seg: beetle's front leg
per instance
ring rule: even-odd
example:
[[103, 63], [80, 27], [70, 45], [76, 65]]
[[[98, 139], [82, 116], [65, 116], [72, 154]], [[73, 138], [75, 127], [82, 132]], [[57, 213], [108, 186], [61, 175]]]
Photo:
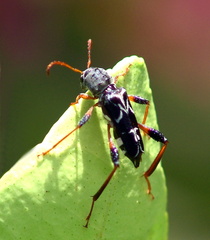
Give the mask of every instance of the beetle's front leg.
[[89, 100], [93, 100], [97, 99], [97, 97], [93, 97], [88, 95], [89, 94], [84, 93], [80, 93], [76, 98], [75, 102], [73, 102], [69, 105], [71, 106], [77, 104], [80, 98], [81, 100], [81, 98], [84, 99]]
[[78, 129], [82, 127], [90, 118], [92, 114], [93, 109], [100, 104], [98, 103], [95, 104], [89, 108], [89, 109], [82, 118], [77, 125], [72, 131], [67, 134], [56, 143], [49, 149], [44, 152], [42, 152], [42, 153], [37, 156], [39, 157], [41, 155], [45, 155], [47, 154], [63, 141], [65, 139]]

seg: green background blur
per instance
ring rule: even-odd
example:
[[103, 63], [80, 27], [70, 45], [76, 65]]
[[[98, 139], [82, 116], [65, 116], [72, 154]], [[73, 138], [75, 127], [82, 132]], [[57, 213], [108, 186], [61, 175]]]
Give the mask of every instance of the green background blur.
[[[209, 175], [210, 163], [209, 145], [210, 125], [210, 1], [196, 1], [182, 0], [171, 1], [161, 0], [153, 1], [121, 0], [103, 1], [73, 1], [7, 0], [0, 3], [0, 95], [1, 99], [0, 140], [0, 175], [5, 172], [26, 152], [41, 141], [52, 125], [62, 114], [80, 91], [78, 74], [61, 67], [53, 67], [50, 77], [46, 77], [45, 70], [48, 63], [54, 60], [66, 61], [74, 67], [85, 70], [87, 58], [86, 42], [89, 38], [93, 38], [92, 65], [107, 68], [112, 67], [125, 56], [136, 55], [144, 57], [149, 71], [156, 106], [160, 129], [169, 138], [170, 144], [164, 157], [163, 164], [167, 178], [168, 190], [169, 195], [168, 208], [170, 216], [170, 225], [169, 240], [187, 239], [194, 240], [210, 240], [210, 179]], [[144, 96], [144, 90], [139, 88], [139, 95]]]

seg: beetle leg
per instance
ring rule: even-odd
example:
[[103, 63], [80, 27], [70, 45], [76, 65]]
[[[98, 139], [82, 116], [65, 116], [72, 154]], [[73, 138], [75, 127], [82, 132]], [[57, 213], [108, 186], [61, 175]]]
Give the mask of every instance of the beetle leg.
[[129, 64], [128, 67], [127, 66], [124, 72], [119, 74], [114, 77], [114, 81], [115, 85], [118, 80], [118, 78], [122, 76], [122, 77], [126, 75], [128, 73], [129, 69], [129, 68], [131, 64]]
[[97, 99], [97, 97], [93, 97], [88, 95], [89, 94], [81, 93], [76, 97], [76, 98], [75, 102], [71, 103], [70, 106], [73, 105], [77, 104], [80, 98], [81, 100], [81, 98], [84, 99], [89, 100], [93, 100]]
[[92, 196], [92, 202], [89, 214], [87, 215], [86, 220], [87, 221], [85, 225], [83, 226], [87, 228], [89, 223], [90, 217], [91, 217], [95, 202], [100, 196], [101, 195], [108, 184], [113, 176], [115, 172], [119, 166], [119, 154], [117, 149], [112, 141], [110, 131], [110, 124], [108, 124], [108, 137], [110, 152], [112, 160], [112, 161], [114, 164], [114, 168], [104, 182], [97, 192]]
[[90, 118], [92, 114], [93, 109], [97, 106], [98, 106], [98, 103], [95, 104], [89, 108], [89, 109], [82, 118], [79, 122], [77, 126], [72, 131], [67, 134], [56, 143], [49, 149], [47, 151], [43, 152], [42, 153], [37, 156], [39, 157], [41, 155], [45, 155], [47, 154], [63, 141], [65, 139], [78, 129], [82, 127]]
[[157, 141], [163, 143], [163, 145], [160, 150], [156, 157], [148, 169], [143, 175], [144, 176], [148, 186], [147, 193], [149, 194], [154, 198], [153, 194], [151, 192], [151, 185], [149, 179], [148, 179], [152, 174], [155, 170], [159, 163], [166, 149], [168, 142], [167, 138], [159, 131], [152, 128], [150, 128], [142, 124], [138, 124], [139, 128], [147, 134], [152, 138]]
[[139, 96], [131, 95], [129, 95], [128, 98], [130, 101], [140, 104], [145, 104], [146, 106], [146, 107], [143, 120], [142, 123], [143, 124], [145, 124], [148, 114], [149, 110], [150, 103], [149, 100], [146, 99]]

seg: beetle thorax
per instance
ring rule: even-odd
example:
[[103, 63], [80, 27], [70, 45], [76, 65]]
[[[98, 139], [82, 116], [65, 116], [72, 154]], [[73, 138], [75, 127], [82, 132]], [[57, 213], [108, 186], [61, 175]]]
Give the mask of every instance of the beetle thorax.
[[95, 97], [99, 97], [102, 92], [107, 88], [107, 86], [114, 82], [113, 78], [111, 77], [105, 69], [101, 68], [95, 68], [91, 67], [83, 71], [83, 72], [81, 76], [81, 87], [84, 89], [89, 89]]

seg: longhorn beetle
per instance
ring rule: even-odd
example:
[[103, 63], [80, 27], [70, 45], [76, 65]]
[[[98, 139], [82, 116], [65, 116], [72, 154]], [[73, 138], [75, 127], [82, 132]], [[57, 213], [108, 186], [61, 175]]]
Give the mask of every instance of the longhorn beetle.
[[[88, 56], [87, 69], [83, 71], [72, 67], [64, 62], [56, 61], [51, 62], [47, 67], [46, 71], [48, 74], [52, 66], [57, 65], [61, 65], [81, 74], [80, 80], [82, 89], [86, 89], [90, 90], [93, 96], [89, 96], [87, 93], [82, 93], [78, 95], [75, 102], [71, 103], [72, 106], [78, 103], [79, 99], [98, 99], [98, 102], [91, 106], [79, 122], [76, 127], [62, 138], [48, 150], [39, 155], [46, 155], [66, 138], [78, 129], [79, 129], [90, 119], [92, 112], [95, 107], [101, 107], [104, 116], [107, 121], [108, 139], [111, 158], [114, 165], [113, 169], [97, 192], [92, 197], [92, 204], [89, 213], [86, 218], [86, 223], [84, 227], [87, 227], [94, 207], [95, 202], [100, 196], [110, 181], [119, 166], [119, 153], [112, 140], [110, 130], [112, 127], [114, 136], [119, 146], [123, 150], [125, 155], [132, 161], [135, 168], [138, 168], [140, 163], [142, 154], [144, 151], [144, 147], [140, 131], [141, 130], [150, 137], [163, 144], [159, 152], [149, 168], [143, 175], [147, 183], [147, 193], [151, 195], [154, 198], [151, 192], [151, 185], [148, 177], [154, 172], [162, 157], [166, 149], [168, 142], [167, 138], [159, 131], [144, 125], [148, 114], [149, 106], [149, 100], [146, 99], [139, 96], [128, 95], [124, 88], [118, 88], [116, 85], [118, 78], [125, 75], [129, 70], [129, 65], [125, 72], [113, 78], [105, 69], [96, 67], [91, 67], [91, 48], [92, 42], [90, 38], [87, 43], [88, 47]], [[138, 123], [131, 105], [130, 101], [137, 103], [146, 105], [143, 121], [142, 123]]]

